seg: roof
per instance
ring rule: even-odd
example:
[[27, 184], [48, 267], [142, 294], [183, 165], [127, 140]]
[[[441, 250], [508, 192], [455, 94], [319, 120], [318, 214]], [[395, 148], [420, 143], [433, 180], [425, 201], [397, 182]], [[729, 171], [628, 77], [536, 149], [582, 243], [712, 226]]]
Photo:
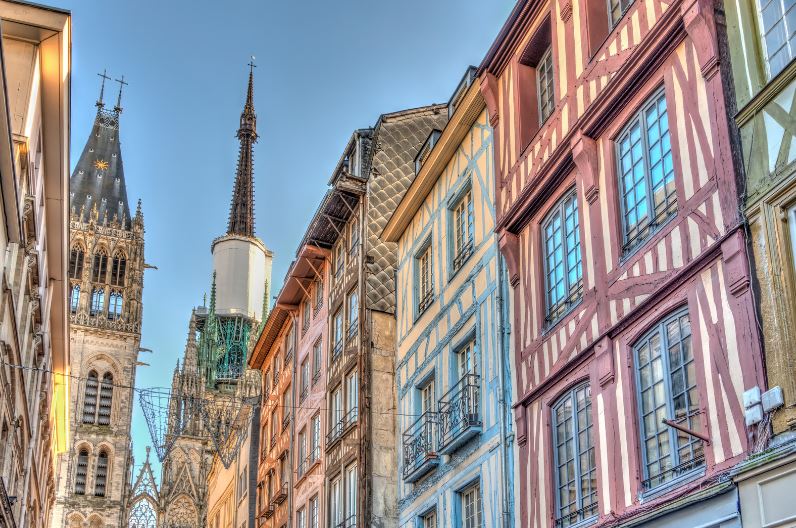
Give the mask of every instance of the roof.
[[279, 306], [275, 306], [270, 312], [262, 330], [253, 348], [248, 360], [248, 364], [250, 368], [259, 369], [264, 365], [268, 356], [279, 336], [281, 331], [289, 317], [289, 312]]
[[70, 207], [78, 216], [80, 221], [87, 221], [93, 208], [97, 207], [100, 221], [117, 219], [125, 227], [129, 227], [131, 222], [130, 209], [126, 188], [121, 151], [119, 128], [121, 109], [118, 105], [111, 110], [106, 110], [100, 100], [97, 104], [97, 112], [91, 132], [70, 179]]
[[485, 107], [485, 103], [480, 91], [478, 83], [472, 81], [464, 94], [457, 103], [454, 112], [419, 171], [398, 205], [381, 233], [381, 238], [386, 242], [397, 242], [408, 225], [423, 203], [459, 146]]

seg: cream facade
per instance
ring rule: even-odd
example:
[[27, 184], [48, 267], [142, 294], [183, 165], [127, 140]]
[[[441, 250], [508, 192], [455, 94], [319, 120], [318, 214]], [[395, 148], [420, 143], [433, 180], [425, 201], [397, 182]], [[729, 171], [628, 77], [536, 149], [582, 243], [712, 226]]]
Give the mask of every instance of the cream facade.
[[68, 337], [67, 281], [69, 134], [71, 83], [71, 17], [68, 12], [17, 2], [0, 1], [0, 30], [2, 34], [2, 75], [0, 79], [0, 181], [0, 243], [2, 286], [0, 290], [0, 485], [0, 526], [40, 527], [49, 525], [55, 503], [56, 475], [59, 454], [66, 450], [70, 431], [71, 408], [66, 405], [70, 394], [70, 347]]

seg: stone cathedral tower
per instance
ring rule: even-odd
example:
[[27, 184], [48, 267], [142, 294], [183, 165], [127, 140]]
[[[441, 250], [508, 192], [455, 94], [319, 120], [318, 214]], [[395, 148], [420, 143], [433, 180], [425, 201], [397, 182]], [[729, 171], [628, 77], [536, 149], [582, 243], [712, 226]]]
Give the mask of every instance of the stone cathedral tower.
[[132, 217], [125, 184], [120, 142], [121, 95], [124, 82], [120, 81], [119, 95], [114, 108], [107, 109], [103, 101], [104, 83], [107, 78], [103, 73], [103, 85], [92, 130], [70, 180], [71, 221], [70, 226], [69, 301], [71, 312], [70, 338], [72, 354], [72, 374], [81, 378], [72, 380], [71, 400], [72, 434], [70, 448], [59, 460], [58, 493], [52, 528], [106, 528], [122, 526], [131, 467], [131, 446], [130, 431], [137, 358], [140, 346], [144, 265], [144, 223], [139, 201], [136, 213]]
[[[251, 342], [267, 312], [272, 253], [255, 234], [254, 199], [253, 147], [257, 139], [253, 94], [253, 66], [249, 74], [247, 94], [237, 134], [240, 144], [238, 162], [226, 234], [213, 240], [211, 247], [213, 259], [213, 276], [209, 303], [195, 309], [190, 318], [188, 336], [182, 363], [174, 370], [169, 424], [186, 406], [186, 402], [202, 393], [205, 398], [232, 392], [245, 370]], [[213, 455], [210, 440], [203, 435], [199, 416], [194, 415], [193, 420], [179, 436], [163, 463], [161, 485], [159, 494], [161, 525], [170, 528], [188, 528], [207, 525], [208, 505], [213, 496], [213, 484], [222, 480], [234, 486], [235, 472], [225, 470]], [[247, 443], [240, 453], [249, 453]]]

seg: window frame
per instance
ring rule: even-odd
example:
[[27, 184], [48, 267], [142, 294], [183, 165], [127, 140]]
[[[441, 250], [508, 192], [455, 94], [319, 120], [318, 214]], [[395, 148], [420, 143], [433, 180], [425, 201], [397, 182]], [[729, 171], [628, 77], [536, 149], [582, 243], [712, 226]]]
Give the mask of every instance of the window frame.
[[[640, 345], [647, 344], [655, 334], [660, 334], [662, 372], [667, 419], [675, 419], [673, 412], [674, 400], [672, 393], [672, 373], [668, 337], [666, 330], [668, 324], [685, 316], [689, 319], [689, 328], [692, 328], [688, 306], [684, 306], [669, 312], [657, 320], [642, 334], [631, 343], [631, 356], [633, 360], [639, 448], [641, 458], [642, 496], [646, 497], [656, 495], [679, 485], [705, 471], [705, 448], [702, 444], [701, 464], [699, 455], [690, 460], [695, 462], [692, 467], [646, 488], [644, 483], [654, 478], [649, 475], [647, 450], [644, 443], [650, 438], [644, 424], [644, 411], [639, 354]], [[669, 469], [676, 468], [686, 463], [680, 460], [676, 429], [667, 425], [670, 450], [669, 456], [672, 461]], [[700, 401], [695, 403], [696, 411], [685, 418], [697, 420], [701, 419]], [[691, 444], [692, 453], [699, 449], [701, 440], [695, 437]], [[692, 340], [691, 347], [691, 363], [698, 364], [693, 352], [693, 331], [687, 337]], [[693, 388], [698, 390], [700, 382], [695, 372]], [[687, 372], [687, 362], [677, 368]], [[694, 432], [704, 431], [704, 424], [698, 421], [700, 429]], [[654, 476], [659, 478], [663, 471]], [[659, 456], [658, 462], [665, 460]], [[654, 388], [655, 382], [649, 388]], [[687, 389], [683, 394], [689, 394]], [[661, 428], [655, 435], [660, 434]], [[683, 342], [682, 335], [679, 342]]]
[[[620, 217], [619, 222], [622, 243], [620, 258], [626, 258], [640, 248], [677, 215], [679, 210], [679, 199], [677, 189], [677, 181], [678, 175], [674, 161], [674, 151], [671, 140], [671, 128], [669, 124], [669, 107], [665, 87], [661, 85], [658, 89], [652, 90], [626, 121], [613, 140]], [[657, 106], [662, 99], [666, 109], [667, 134], [669, 135], [669, 149], [672, 160], [672, 176], [673, 192], [665, 197], [667, 204], [666, 210], [670, 211], [658, 219], [655, 213], [655, 205], [651, 169], [649, 158], [649, 131], [645, 117], [646, 112], [653, 106]], [[642, 222], [637, 218], [633, 229], [638, 232], [630, 238], [627, 220], [628, 212], [622, 164], [621, 142], [631, 131], [637, 123], [641, 128], [642, 160], [644, 171], [644, 187], [646, 195], [647, 221], [646, 227], [641, 228]], [[663, 184], [665, 189], [666, 179], [664, 174]], [[660, 112], [656, 122], [660, 123]]]
[[[477, 480], [466, 485], [457, 492], [458, 497], [459, 515], [462, 528], [481, 528], [483, 525], [483, 502], [481, 482]], [[475, 501], [474, 506], [477, 506], [475, 522], [474, 524], [466, 523], [467, 505], [466, 503], [468, 494], [475, 492]]]
[[627, 12], [635, 2], [635, 0], [625, 0], [628, 2], [623, 6], [624, 0], [615, 0], [617, 4], [619, 8], [619, 12], [617, 18], [614, 20], [613, 5], [614, 0], [607, 0], [607, 12], [609, 32], [615, 28], [624, 17]]
[[[434, 272], [433, 249], [430, 236], [421, 246], [414, 256], [415, 280], [415, 311], [418, 318], [433, 304], [435, 299], [434, 284]], [[428, 277], [428, 281], [423, 281], [424, 273]]]
[[[540, 127], [545, 124], [555, 111], [556, 105], [555, 76], [556, 69], [552, 52], [552, 42], [541, 56], [536, 67], [536, 81], [537, 99], [539, 122]], [[544, 75], [546, 83], [544, 86], [549, 96], [546, 100], [543, 100], [542, 91], [543, 84], [542, 75]], [[545, 113], [545, 108], [549, 108], [549, 112]], [[547, 61], [549, 61], [549, 68], [547, 68]]]
[[[545, 317], [545, 325], [548, 329], [565, 317], [583, 299], [583, 276], [582, 253], [580, 226], [580, 206], [578, 198], [577, 187], [573, 186], [562, 195], [547, 212], [540, 225], [541, 232], [543, 281]], [[551, 298], [549, 252], [547, 230], [557, 218], [560, 222], [563, 278], [565, 283], [565, 296], [553, 304]], [[569, 203], [574, 203], [575, 221], [574, 235], [577, 239], [577, 269], [578, 281], [574, 284], [570, 284], [570, 270], [568, 260], [570, 249], [567, 243], [566, 210]]]
[[[568, 528], [586, 526], [594, 523], [599, 517], [599, 496], [596, 484], [593, 491], [594, 501], [590, 506], [593, 512], [591, 516], [586, 516], [569, 524], [563, 524], [563, 519], [571, 517], [575, 515], [580, 516], [584, 509], [581, 493], [580, 483], [583, 479], [584, 474], [580, 465], [581, 450], [579, 440], [580, 431], [578, 418], [577, 395], [579, 391], [587, 390], [588, 394], [585, 400], [587, 404], [583, 412], [587, 413], [590, 445], [595, 461], [591, 470], [597, 479], [596, 449], [594, 438], [594, 417], [591, 402], [591, 388], [588, 380], [577, 383], [568, 389], [554, 401], [550, 408], [550, 421], [551, 445], [553, 452], [553, 489], [555, 509], [555, 526]], [[576, 510], [567, 514], [562, 514], [562, 507], [560, 499], [560, 491], [562, 484], [559, 479], [561, 464], [559, 455], [558, 432], [558, 424], [556, 418], [558, 409], [564, 406], [568, 401], [572, 402], [572, 413], [570, 417], [572, 424], [572, 433], [566, 440], [572, 439], [573, 448], [574, 480], [576, 488]]]
[[[782, 0], [771, 0], [770, 4], [775, 1], [780, 4], [780, 14], [782, 15], [776, 22], [782, 22], [785, 34], [784, 44], [778, 49], [775, 55], [782, 51], [783, 48], [788, 50], [789, 60], [778, 71], [774, 72], [772, 70], [768, 47], [766, 40], [766, 36], [771, 31], [766, 31], [763, 7], [760, 0], [754, 0], [754, 4], [753, 8], [756, 14], [759, 29], [758, 36], [761, 48], [761, 55], [763, 62], [765, 78], [769, 82], [786, 70], [796, 57], [796, 47], [791, 47], [788, 31], [791, 31], [792, 34], [796, 34], [796, 28], [789, 28], [787, 22], [787, 15], [791, 11], [785, 12], [785, 7]], [[769, 30], [774, 28], [778, 24], [774, 24]], [[794, 5], [791, 10], [796, 9]]]
[[[459, 271], [474, 253], [475, 241], [475, 216], [472, 183], [468, 180], [451, 200], [449, 207], [450, 265], [450, 274], [451, 278]], [[464, 216], [460, 216], [460, 207]], [[462, 229], [460, 238], [459, 233], [460, 226]], [[464, 218], [464, 225], [459, 221]]]

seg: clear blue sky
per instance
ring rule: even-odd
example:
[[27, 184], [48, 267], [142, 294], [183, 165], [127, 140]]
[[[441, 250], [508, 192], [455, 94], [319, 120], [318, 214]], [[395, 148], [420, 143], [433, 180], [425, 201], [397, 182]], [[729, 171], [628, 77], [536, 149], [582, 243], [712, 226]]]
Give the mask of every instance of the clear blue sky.
[[[248, 57], [256, 55], [255, 100], [260, 138], [255, 147], [256, 232], [275, 253], [273, 276], [275, 294], [352, 130], [373, 125], [381, 113], [447, 101], [468, 65], [478, 65], [514, 5], [514, 0], [403, 0], [399, 2], [365, 0], [311, 1], [235, 0], [220, 2], [173, 0], [150, 1], [52, 0], [53, 5], [71, 10], [73, 18], [72, 135], [71, 160], [76, 163], [92, 123], [99, 84], [97, 73], [106, 68], [115, 79], [123, 74], [128, 82], [122, 104], [121, 140], [129, 200], [142, 199], [146, 230], [146, 260], [160, 269], [145, 272], [143, 345], [155, 351], [140, 358], [152, 366], [138, 368], [137, 386], [169, 386], [175, 362], [183, 353], [191, 307], [200, 304], [211, 283], [210, 241], [225, 232], [237, 154], [236, 128], [244, 100]], [[133, 437], [137, 465], [141, 463], [150, 437], [136, 400]], [[106, 88], [106, 99], [116, 96], [117, 83]]]

